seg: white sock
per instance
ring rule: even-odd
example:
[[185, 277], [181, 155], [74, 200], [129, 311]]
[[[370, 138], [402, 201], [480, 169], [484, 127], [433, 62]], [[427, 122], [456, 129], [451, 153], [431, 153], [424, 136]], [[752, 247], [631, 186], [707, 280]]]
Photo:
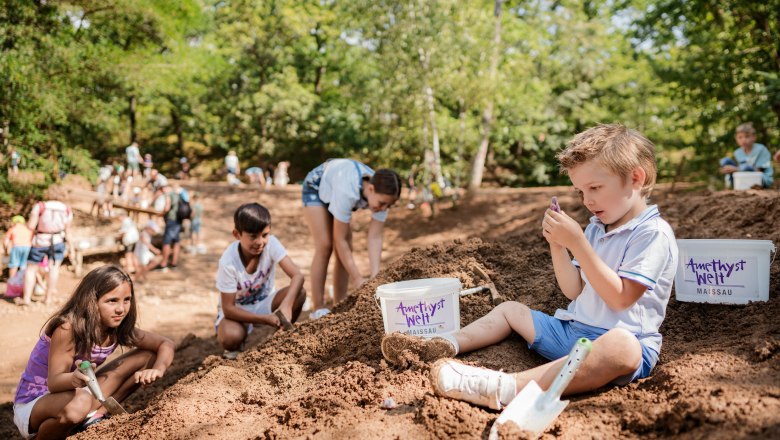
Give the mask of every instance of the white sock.
[[439, 337], [443, 338], [451, 343], [455, 350], [455, 351], [456, 356], [459, 352], [459, 345], [457, 341], [457, 340], [453, 334], [446, 334]]

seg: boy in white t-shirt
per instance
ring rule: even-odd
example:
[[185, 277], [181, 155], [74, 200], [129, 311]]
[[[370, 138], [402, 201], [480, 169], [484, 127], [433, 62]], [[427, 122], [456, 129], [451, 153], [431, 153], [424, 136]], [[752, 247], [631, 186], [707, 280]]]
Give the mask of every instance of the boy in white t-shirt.
[[[271, 219], [269, 211], [258, 203], [249, 203], [239, 207], [234, 215], [234, 226], [233, 235], [237, 241], [231, 243], [220, 258], [216, 281], [216, 286], [221, 295], [215, 325], [219, 342], [225, 350], [224, 358], [235, 359], [246, 337], [257, 323], [280, 327], [280, 320], [273, 312], [278, 309], [291, 324], [298, 318], [304, 303], [306, 295], [303, 285], [304, 278], [299, 268], [287, 254], [286, 250], [275, 236], [270, 234]], [[276, 290], [275, 285], [275, 268], [277, 263], [291, 279], [289, 286]]]
[[660, 216], [657, 206], [648, 206], [646, 200], [656, 182], [655, 146], [638, 132], [619, 125], [599, 125], [575, 136], [558, 156], [562, 171], [568, 174], [584, 205], [594, 215], [584, 233], [578, 223], [564, 212], [547, 209], [542, 224], [543, 234], [549, 243], [555, 277], [564, 295], [572, 301], [566, 310], [558, 309], [553, 317], [514, 301], [502, 303], [485, 316], [452, 334], [420, 342], [417, 338], [397, 333], [386, 336], [382, 342], [382, 353], [390, 362], [401, 363], [404, 350], [417, 351], [426, 361], [478, 349], [502, 341], [514, 331], [526, 340], [529, 347], [551, 361], [533, 369], [513, 374], [465, 365], [453, 359], [440, 359], [431, 367], [431, 381], [438, 394], [497, 409], [508, 404], [531, 379], [547, 390], [557, 375], [576, 341], [583, 337], [593, 341], [592, 351], [566, 389], [565, 394], [586, 392], [609, 384], [622, 385], [649, 376], [658, 359], [661, 346], [660, 326], [664, 318], [678, 261], [678, 251], [672, 228]]

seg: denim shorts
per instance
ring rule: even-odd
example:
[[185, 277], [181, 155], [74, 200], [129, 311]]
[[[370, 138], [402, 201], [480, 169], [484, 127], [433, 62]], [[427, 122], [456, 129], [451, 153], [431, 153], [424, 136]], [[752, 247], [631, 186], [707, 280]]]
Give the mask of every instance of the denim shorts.
[[317, 167], [308, 173], [302, 185], [302, 202], [305, 207], [312, 206], [327, 206], [327, 204], [322, 201], [319, 196], [319, 186], [324, 170], [324, 164], [322, 164]]
[[27, 265], [28, 258], [31, 248], [30, 246], [13, 246], [10, 253], [8, 267], [11, 268], [16, 268], [25, 269]]
[[[532, 317], [536, 334], [534, 341], [527, 346], [549, 360], [556, 360], [568, 355], [577, 340], [584, 337], [592, 341], [606, 333], [608, 329], [598, 328], [574, 321], [561, 320], [536, 310], [532, 310]], [[648, 347], [638, 339], [642, 350], [642, 361], [636, 370], [632, 373], [615, 379], [611, 384], [618, 385], [625, 385], [635, 380], [649, 377], [658, 360], [659, 354], [655, 350]]]
[[181, 223], [176, 220], [172, 220], [166, 219], [165, 224], [165, 228], [163, 238], [163, 244], [168, 245], [178, 243], [180, 240], [180, 235], [182, 227]]
[[[44, 256], [48, 255], [51, 261], [52, 257], [52, 254], [50, 254], [50, 247], [46, 246], [47, 247], [32, 247], [29, 254], [28, 258], [28, 262], [40, 263], [44, 260]], [[63, 261], [65, 252], [65, 243], [60, 243], [53, 246], [53, 261]]]
[[201, 228], [201, 220], [199, 219], [192, 219], [190, 229], [191, 233], [199, 233]]

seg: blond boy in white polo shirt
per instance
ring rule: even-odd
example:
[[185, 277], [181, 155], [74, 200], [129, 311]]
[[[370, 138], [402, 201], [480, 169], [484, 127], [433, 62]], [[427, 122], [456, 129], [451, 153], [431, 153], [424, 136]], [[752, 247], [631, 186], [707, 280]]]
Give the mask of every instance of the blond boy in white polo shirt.
[[485, 316], [451, 335], [427, 340], [398, 333], [386, 336], [382, 342], [382, 353], [390, 362], [401, 363], [404, 350], [412, 350], [428, 361], [478, 349], [502, 341], [514, 331], [521, 335], [532, 349], [551, 361], [533, 369], [513, 374], [465, 365], [453, 359], [439, 359], [431, 369], [431, 381], [438, 394], [497, 409], [509, 404], [514, 397], [532, 379], [544, 389], [549, 387], [577, 339], [585, 337], [593, 341], [593, 350], [563, 394], [573, 394], [593, 390], [608, 384], [622, 385], [649, 376], [658, 359], [661, 343], [659, 328], [664, 318], [677, 265], [678, 252], [672, 228], [661, 218], [656, 206], [647, 206], [647, 199], [656, 181], [655, 146], [638, 132], [619, 125], [599, 125], [575, 136], [558, 156], [563, 172], [567, 173], [587, 209], [594, 214], [584, 232], [576, 221], [563, 212], [546, 211], [542, 225], [542, 233], [549, 243], [556, 279], [564, 294], [572, 301], [566, 310], [560, 309], [552, 317], [517, 302], [502, 303]]

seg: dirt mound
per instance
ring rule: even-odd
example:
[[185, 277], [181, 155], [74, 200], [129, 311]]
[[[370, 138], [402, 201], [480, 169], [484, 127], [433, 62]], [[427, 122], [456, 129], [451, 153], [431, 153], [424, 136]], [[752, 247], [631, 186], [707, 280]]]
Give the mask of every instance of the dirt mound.
[[[538, 222], [529, 222], [499, 241], [465, 240], [410, 250], [325, 318], [300, 324], [295, 332], [278, 332], [262, 345], [229, 362], [210, 355], [169, 388], [170, 379], [154, 387], [160, 396], [134, 396], [127, 405], [138, 412], [102, 423], [79, 435], [78, 439], [123, 438], [287, 438], [316, 436], [326, 438], [484, 438], [498, 413], [432, 394], [427, 374], [429, 364], [417, 361], [408, 370], [389, 366], [381, 357], [382, 316], [372, 296], [378, 284], [407, 279], [431, 277], [458, 277], [468, 287], [480, 281], [468, 268], [474, 260], [483, 263], [502, 295], [548, 313], [567, 304], [553, 278], [548, 247], [538, 232]], [[670, 301], [664, 327], [664, 347], [653, 377], [629, 386], [578, 396], [545, 434], [545, 438], [630, 438], [649, 437], [708, 438], [780, 438], [780, 300], [779, 289], [780, 271], [775, 264], [772, 268], [770, 302], [743, 306], [716, 306]], [[780, 195], [770, 191], [753, 193], [697, 193], [664, 197], [659, 203], [662, 214], [674, 227], [678, 238], [748, 238], [780, 240]], [[517, 335], [497, 345], [460, 357], [466, 361], [510, 372], [542, 364], [543, 359], [527, 349]], [[461, 298], [462, 326], [491, 310], [488, 294]], [[391, 396], [399, 406], [384, 410], [380, 402]], [[191, 341], [187, 349], [204, 348], [205, 341]], [[573, 208], [572, 213], [584, 221], [585, 211]], [[136, 403], [152, 401], [144, 409]]]

